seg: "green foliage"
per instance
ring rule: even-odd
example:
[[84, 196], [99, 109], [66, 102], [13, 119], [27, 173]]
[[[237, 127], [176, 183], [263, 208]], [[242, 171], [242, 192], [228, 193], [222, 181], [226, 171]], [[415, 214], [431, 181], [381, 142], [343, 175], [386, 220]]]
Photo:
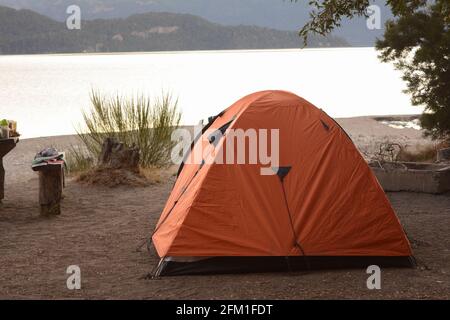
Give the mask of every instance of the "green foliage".
[[[357, 16], [361, 16], [366, 15], [366, 8], [370, 5], [370, 0], [354, 0], [350, 1], [346, 0], [309, 0], [308, 3], [313, 8], [310, 14], [310, 21], [302, 27], [299, 33], [303, 40], [305, 45], [306, 45], [311, 34], [318, 34], [324, 36], [328, 34], [336, 28], [341, 26], [341, 22], [343, 17], [351, 18]], [[293, 2], [298, 2], [298, 0], [290, 0]]]
[[[108, 98], [93, 90], [91, 96], [91, 106], [89, 110], [83, 112], [84, 128], [78, 129], [78, 134], [88, 153], [97, 159], [101, 151], [102, 144], [108, 136], [124, 143], [129, 146], [136, 145], [141, 151], [141, 167], [163, 167], [169, 164], [170, 151], [174, 144], [171, 138], [173, 132], [178, 126], [182, 115], [178, 110], [178, 102], [169, 94], [164, 94], [152, 103], [149, 97], [139, 96], [127, 99], [118, 95]], [[74, 152], [75, 156], [82, 160], [86, 158], [81, 152]]]
[[[384, 39], [377, 42], [377, 48], [381, 53], [380, 58], [385, 62], [393, 62], [397, 68], [403, 72], [403, 78], [407, 84], [406, 92], [411, 95], [413, 105], [425, 105], [425, 111], [421, 118], [421, 125], [426, 130], [426, 134], [436, 139], [450, 138], [450, 34], [449, 30], [450, 16], [450, 2], [446, 0], [386, 0], [387, 3], [391, 8], [396, 20], [387, 21]], [[366, 15], [366, 9], [374, 0], [313, 0], [308, 2], [313, 6], [310, 21], [301, 29], [300, 34], [306, 42], [310, 33], [325, 35], [341, 25], [342, 17], [351, 18], [358, 16]]]
[[[319, 34], [324, 36], [330, 33], [336, 28], [340, 27], [343, 18], [352, 18], [356, 17], [367, 16], [367, 7], [375, 0], [308, 0], [309, 5], [313, 8], [310, 13], [310, 21], [303, 26], [299, 33], [303, 39], [305, 46], [308, 41], [311, 34]], [[386, 4], [390, 6], [394, 15], [397, 16], [408, 14], [410, 14], [426, 4], [427, 0], [386, 0]], [[298, 2], [298, 0], [290, 0], [293, 2]]]
[[450, 137], [450, 34], [449, 30], [450, 22], [450, 3], [446, 1], [436, 1], [434, 5], [425, 6], [415, 11], [402, 15], [395, 21], [388, 21], [384, 39], [377, 42], [377, 47], [381, 52], [381, 57], [384, 62], [394, 62], [397, 68], [403, 71], [403, 79], [407, 82], [408, 88], [406, 92], [411, 94], [413, 105], [424, 105], [426, 109], [421, 118], [421, 126], [426, 129], [427, 134], [436, 139]]

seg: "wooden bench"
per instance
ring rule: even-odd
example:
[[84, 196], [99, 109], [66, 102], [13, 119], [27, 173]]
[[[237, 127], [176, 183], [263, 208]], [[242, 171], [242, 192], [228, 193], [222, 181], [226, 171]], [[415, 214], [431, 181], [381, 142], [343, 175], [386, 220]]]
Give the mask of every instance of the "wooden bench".
[[63, 196], [64, 178], [64, 164], [48, 164], [46, 165], [37, 167], [32, 170], [39, 172], [39, 197], [40, 211], [41, 215], [46, 216], [52, 216], [61, 214], [61, 201]]
[[5, 172], [3, 164], [3, 157], [7, 154], [13, 149], [14, 149], [19, 141], [19, 138], [10, 138], [8, 139], [1, 139], [0, 142], [0, 203], [4, 198], [4, 188], [5, 176]]

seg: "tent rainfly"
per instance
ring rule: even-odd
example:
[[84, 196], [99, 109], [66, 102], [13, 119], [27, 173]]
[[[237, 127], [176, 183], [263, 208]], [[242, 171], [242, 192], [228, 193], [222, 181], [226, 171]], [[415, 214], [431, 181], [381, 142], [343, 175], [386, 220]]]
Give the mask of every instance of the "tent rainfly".
[[[401, 225], [377, 179], [345, 131], [327, 114], [302, 98], [286, 91], [263, 91], [246, 96], [218, 115], [212, 118], [192, 144], [191, 149], [180, 168], [174, 187], [152, 236], [153, 244], [161, 260], [154, 272], [154, 276], [193, 274], [267, 272], [309, 269], [365, 267], [370, 265], [410, 267], [414, 265], [410, 244]], [[269, 165], [262, 163], [235, 162], [205, 161], [212, 153], [216, 157], [227, 152], [237, 157], [238, 152], [229, 152], [237, 144], [227, 144], [238, 135], [229, 132], [238, 130], [278, 130], [278, 165], [269, 168], [274, 174], [261, 174]], [[203, 155], [203, 161], [187, 161], [194, 153]], [[268, 139], [271, 152], [276, 149]]]

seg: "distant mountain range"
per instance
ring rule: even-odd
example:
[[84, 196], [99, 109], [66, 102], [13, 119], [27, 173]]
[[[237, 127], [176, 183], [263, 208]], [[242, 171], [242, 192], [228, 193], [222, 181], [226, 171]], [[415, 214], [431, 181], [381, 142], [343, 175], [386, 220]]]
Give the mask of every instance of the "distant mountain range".
[[[297, 48], [303, 44], [295, 31], [282, 31], [254, 26], [223, 26], [193, 15], [155, 12], [134, 15], [124, 18], [86, 20], [82, 21], [80, 30], [68, 30], [65, 22], [60, 22], [29, 10], [18, 10], [6, 7], [0, 7], [0, 54], [57, 53], [96, 52], [164, 51], [195, 50], [252, 49]], [[334, 37], [313, 37], [310, 43], [310, 47], [326, 47], [349, 46], [344, 40]]]
[[[310, 8], [307, 0], [303, 0], [293, 3], [289, 0], [149, 0], [0, 0], [0, 4], [18, 9], [29, 9], [47, 16], [58, 21], [63, 21], [67, 18], [66, 9], [69, 5], [75, 4], [81, 7], [83, 19], [91, 20], [98, 19], [126, 18], [134, 14], [140, 14], [148, 12], [166, 12], [196, 15], [212, 22], [228, 26], [250, 25], [288, 31], [297, 31], [308, 21]], [[377, 37], [382, 37], [384, 30], [368, 30], [364, 18], [357, 18], [350, 21], [343, 21], [343, 26], [335, 32], [334, 36], [345, 39], [351, 46], [373, 46]], [[386, 0], [374, 0], [373, 2], [381, 7], [381, 17], [383, 22], [392, 17], [390, 10], [386, 5]]]

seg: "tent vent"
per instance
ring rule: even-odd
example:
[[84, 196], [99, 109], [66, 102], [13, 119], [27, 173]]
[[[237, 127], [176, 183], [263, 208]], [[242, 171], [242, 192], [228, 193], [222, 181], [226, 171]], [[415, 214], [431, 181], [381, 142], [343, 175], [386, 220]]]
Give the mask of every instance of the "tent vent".
[[232, 120], [228, 122], [218, 129], [208, 137], [208, 140], [210, 144], [214, 144], [216, 147], [220, 139], [224, 135], [226, 131], [230, 126], [234, 120], [234, 117]]
[[272, 168], [275, 173], [276, 171], [276, 175], [277, 174], [281, 181], [283, 181], [286, 176], [288, 175], [292, 167], [288, 166], [290, 167], [280, 167]]
[[225, 112], [225, 110], [220, 113], [218, 115], [209, 117], [208, 120], [209, 123], [213, 123], [216, 119], [222, 116], [223, 116], [223, 115]]
[[210, 128], [217, 118], [221, 117], [225, 112], [226, 111], [222, 111], [221, 113], [214, 117], [209, 117], [209, 122], [202, 130], [194, 139], [191, 144], [189, 152], [186, 152], [186, 153], [182, 162], [179, 167], [177, 174], [177, 180], [184, 167], [185, 163], [193, 149], [194, 149], [195, 145], [200, 139], [206, 131]]
[[325, 129], [325, 130], [329, 131], [330, 129], [330, 127], [322, 120], [320, 120], [322, 124]]

